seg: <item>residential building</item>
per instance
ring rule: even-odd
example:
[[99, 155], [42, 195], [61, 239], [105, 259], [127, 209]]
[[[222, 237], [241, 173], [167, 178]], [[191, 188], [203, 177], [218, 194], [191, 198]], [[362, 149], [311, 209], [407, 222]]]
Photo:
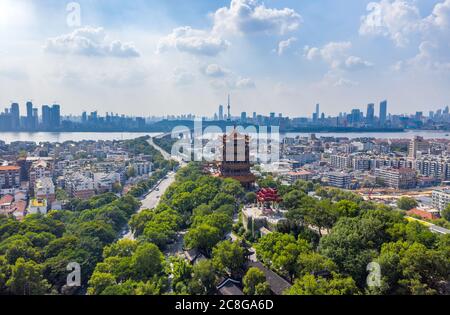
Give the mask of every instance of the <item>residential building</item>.
[[450, 203], [450, 189], [443, 189], [441, 190], [436, 190], [432, 192], [432, 206], [436, 209], [440, 211], [443, 211]]
[[375, 174], [377, 182], [381, 183], [389, 187], [397, 189], [411, 189], [416, 187], [417, 183], [417, 178], [416, 171], [412, 169], [406, 168], [395, 169], [393, 168], [389, 168], [385, 169], [376, 169]]
[[7, 189], [18, 188], [20, 185], [20, 167], [16, 166], [0, 166], [0, 189]]
[[47, 214], [48, 208], [48, 204], [46, 199], [42, 199], [34, 198], [30, 200], [30, 202], [27, 211], [28, 214]]
[[339, 188], [348, 189], [350, 186], [351, 182], [351, 178], [349, 174], [345, 173], [334, 172], [329, 174], [328, 175], [328, 185]]

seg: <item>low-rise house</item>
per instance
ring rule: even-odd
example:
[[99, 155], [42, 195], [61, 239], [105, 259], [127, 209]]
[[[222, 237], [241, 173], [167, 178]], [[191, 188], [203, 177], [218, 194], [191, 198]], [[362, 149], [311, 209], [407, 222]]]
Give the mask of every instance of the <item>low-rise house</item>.
[[41, 178], [37, 180], [35, 186], [34, 190], [35, 194], [35, 197], [39, 199], [47, 199], [48, 202], [51, 203], [56, 200], [55, 189], [55, 187], [51, 178]]
[[35, 199], [31, 199], [27, 210], [27, 214], [47, 214], [48, 208], [48, 204], [46, 199], [41, 199], [33, 198]]
[[289, 172], [287, 175], [287, 180], [288, 180], [290, 184], [294, 184], [296, 181], [300, 180], [309, 181], [312, 179], [313, 175], [314, 174], [310, 172], [305, 170], [299, 170], [301, 171], [293, 172]]
[[407, 213], [409, 216], [413, 216], [413, 215], [421, 217], [422, 219], [429, 220], [435, 220], [440, 218], [440, 215], [438, 210], [429, 210], [429, 211], [422, 209], [414, 208], [414, 209], [407, 211]]

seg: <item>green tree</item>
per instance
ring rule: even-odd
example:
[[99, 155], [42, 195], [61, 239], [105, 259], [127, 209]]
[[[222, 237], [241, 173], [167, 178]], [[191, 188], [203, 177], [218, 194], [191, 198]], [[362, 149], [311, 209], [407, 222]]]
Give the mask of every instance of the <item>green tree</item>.
[[245, 191], [239, 181], [232, 179], [228, 178], [223, 180], [221, 187], [221, 191], [226, 194], [228, 194], [232, 196], [237, 199], [241, 199], [244, 195]]
[[116, 285], [116, 281], [113, 275], [108, 273], [103, 273], [95, 272], [92, 276], [89, 281], [89, 287], [87, 293], [90, 295], [101, 295], [106, 288]]
[[441, 217], [450, 222], [450, 204], [442, 211], [441, 212]]
[[135, 167], [131, 166], [130, 166], [127, 168], [126, 175], [128, 179], [131, 178], [135, 177], [137, 175]]
[[11, 276], [6, 283], [7, 288], [12, 295], [42, 295], [48, 293], [50, 286], [48, 282], [43, 278], [42, 271], [42, 267], [33, 261], [26, 261], [22, 258], [18, 258], [14, 265], [11, 266]]
[[416, 200], [410, 197], [407, 197], [405, 196], [398, 199], [397, 204], [398, 208], [402, 210], [410, 210], [418, 206], [418, 204]]
[[244, 284], [243, 292], [247, 295], [270, 295], [270, 288], [266, 280], [265, 274], [260, 270], [258, 268], [252, 267], [247, 272], [243, 279], [243, 286]]
[[229, 273], [232, 277], [236, 278], [240, 276], [243, 272], [246, 259], [245, 260], [244, 250], [239, 243], [235, 242], [228, 241], [224, 241], [217, 244], [213, 250], [212, 259], [213, 264], [216, 269], [223, 274]]
[[320, 272], [336, 272], [338, 268], [334, 262], [330, 259], [319, 254], [314, 252], [305, 252], [300, 254], [297, 260], [297, 275], [300, 277], [309, 274], [314, 274]]
[[122, 184], [121, 186], [120, 182], [115, 182], [112, 186], [112, 192], [117, 193], [121, 193], [123, 189]]
[[249, 193], [246, 193], [245, 197], [245, 201], [249, 204], [254, 204], [256, 201], [257, 197], [256, 193], [252, 192], [247, 192]]
[[184, 241], [187, 247], [193, 249], [198, 249], [202, 251], [206, 254], [209, 255], [212, 249], [222, 238], [222, 234], [220, 230], [216, 227], [211, 226], [207, 224], [201, 224], [191, 229], [186, 233]]
[[151, 278], [155, 275], [160, 274], [163, 268], [164, 257], [162, 253], [156, 245], [151, 243], [144, 243], [137, 248], [131, 259], [131, 263], [137, 280], [147, 280]]
[[297, 260], [299, 255], [305, 252], [309, 252], [311, 248], [308, 242], [300, 238], [297, 241], [294, 236], [288, 234], [276, 233], [272, 233], [261, 238], [255, 246], [257, 254], [261, 261], [277, 272], [283, 275], [293, 277], [297, 270]]
[[354, 281], [351, 277], [344, 277], [335, 273], [332, 279], [328, 280], [321, 277], [316, 277], [313, 275], [306, 275], [301, 278], [296, 280], [294, 284], [285, 294], [292, 295], [354, 295], [359, 294], [358, 289]]
[[215, 290], [216, 278], [213, 265], [211, 261], [206, 259], [200, 261], [194, 265], [193, 270], [193, 275], [189, 285], [191, 293], [197, 295], [205, 295], [212, 294]]

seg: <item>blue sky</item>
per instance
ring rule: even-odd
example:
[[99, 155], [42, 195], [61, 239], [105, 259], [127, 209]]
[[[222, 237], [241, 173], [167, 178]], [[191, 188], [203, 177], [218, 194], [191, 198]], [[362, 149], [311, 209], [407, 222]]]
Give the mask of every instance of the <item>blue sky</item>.
[[388, 99], [391, 113], [398, 113], [433, 110], [450, 104], [450, 0], [270, 0], [266, 1], [252, 0], [136, 0], [132, 1], [110, 0], [79, 0], [74, 15], [80, 14], [80, 25], [67, 24], [67, 18], [75, 16], [65, 9], [71, 1], [49, 0], [0, 0], [0, 105], [5, 108], [12, 99], [23, 103], [31, 98], [38, 105], [56, 101], [62, 104], [64, 114], [77, 113], [81, 110], [151, 115], [191, 113], [211, 115], [230, 92], [232, 96], [233, 113], [238, 116], [241, 111], [282, 112], [292, 117], [310, 115], [317, 102], [327, 114], [347, 113], [353, 108], [365, 108], [366, 104]]

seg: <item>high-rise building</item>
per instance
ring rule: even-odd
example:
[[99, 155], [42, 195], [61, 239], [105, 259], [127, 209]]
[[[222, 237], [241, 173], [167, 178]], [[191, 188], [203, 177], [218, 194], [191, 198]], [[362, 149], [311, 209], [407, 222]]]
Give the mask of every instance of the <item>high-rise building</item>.
[[39, 123], [39, 119], [38, 110], [37, 108], [33, 108], [33, 125], [35, 130], [38, 127]]
[[13, 103], [12, 102], [10, 111], [11, 119], [11, 128], [14, 130], [19, 130], [20, 128], [20, 113], [19, 104], [17, 103]]
[[241, 115], [241, 122], [245, 123], [247, 120], [247, 113], [246, 112], [242, 112]]
[[56, 104], [54, 104], [51, 109], [51, 125], [52, 129], [59, 128], [61, 124], [60, 109], [60, 105]]
[[423, 137], [417, 136], [411, 140], [411, 141], [409, 145], [409, 157], [412, 159], [416, 159], [418, 156], [419, 151], [421, 153], [426, 152], [429, 150], [430, 146], [429, 142], [424, 139]]
[[223, 121], [224, 119], [224, 107], [225, 106], [221, 105], [219, 107], [219, 113], [218, 117], [220, 121]]
[[380, 103], [380, 115], [379, 117], [381, 127], [386, 125], [387, 113], [387, 101], [384, 101]]
[[368, 125], [369, 124], [373, 124], [375, 115], [375, 104], [371, 103], [372, 104], [368, 104], [367, 109], [367, 113], [366, 117]]
[[51, 124], [51, 110], [50, 106], [46, 105], [43, 105], [42, 108], [42, 125], [44, 129], [46, 129], [50, 128]]
[[316, 113], [317, 117], [320, 117], [320, 104], [316, 104]]
[[33, 105], [32, 102], [27, 102], [26, 105], [26, 110], [27, 114], [26, 119], [26, 128], [30, 130], [33, 130], [34, 128], [33, 109]]

